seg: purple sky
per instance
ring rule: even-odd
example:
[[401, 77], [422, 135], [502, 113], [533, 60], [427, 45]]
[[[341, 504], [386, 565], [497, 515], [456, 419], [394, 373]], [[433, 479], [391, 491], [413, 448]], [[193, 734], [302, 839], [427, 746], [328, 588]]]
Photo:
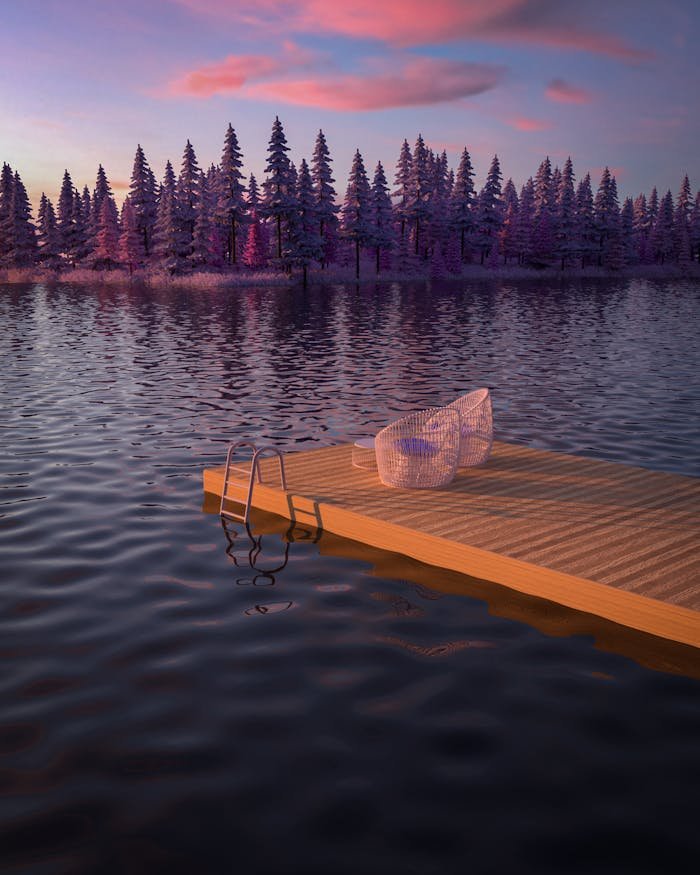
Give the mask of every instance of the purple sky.
[[6, 7], [0, 32], [0, 112], [0, 157], [20, 172], [36, 205], [42, 190], [55, 199], [65, 167], [77, 186], [94, 186], [97, 164], [102, 161], [120, 202], [128, 184], [136, 144], [140, 141], [159, 180], [168, 157], [178, 171], [185, 142], [190, 137], [202, 166], [219, 160], [226, 125], [234, 124], [249, 171], [261, 177], [272, 120], [280, 115], [296, 162], [310, 155], [319, 126], [324, 130], [334, 159], [338, 191], [342, 195], [354, 150], [359, 147], [370, 169], [381, 159], [391, 174], [403, 137], [413, 144], [419, 131], [436, 150], [446, 149], [452, 167], [465, 144], [471, 152], [480, 186], [494, 152], [498, 153], [504, 173], [520, 186], [547, 153], [560, 165], [570, 153], [579, 179], [588, 170], [596, 187], [602, 167], [608, 164], [617, 175], [621, 193], [634, 195], [655, 186], [677, 192], [682, 175], [688, 173], [694, 190], [700, 187], [700, 0], [299, 0], [21, 0]]

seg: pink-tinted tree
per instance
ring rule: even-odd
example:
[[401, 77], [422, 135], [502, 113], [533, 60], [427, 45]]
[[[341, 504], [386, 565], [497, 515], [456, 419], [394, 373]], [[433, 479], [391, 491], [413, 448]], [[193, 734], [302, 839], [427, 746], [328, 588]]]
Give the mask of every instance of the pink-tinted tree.
[[60, 265], [60, 252], [55, 212], [51, 202], [42, 191], [37, 217], [38, 221], [38, 259], [40, 264], [50, 269], [57, 269]]
[[37, 251], [37, 245], [35, 228], [32, 220], [31, 209], [27, 192], [18, 172], [15, 171], [10, 195], [9, 214], [3, 224], [4, 228], [4, 250], [3, 261], [6, 266], [23, 267], [29, 267], [35, 262]]
[[503, 219], [503, 207], [501, 183], [502, 176], [498, 156], [494, 154], [485, 183], [479, 194], [477, 210], [477, 233], [476, 242], [481, 252], [481, 263], [484, 263], [493, 246], [497, 248], [498, 236]]
[[580, 244], [580, 256], [582, 269], [597, 255], [598, 247], [593, 198], [590, 175], [588, 172], [580, 182], [576, 194], [576, 211]]
[[394, 206], [395, 219], [400, 228], [400, 237], [403, 242], [406, 231], [407, 212], [409, 197], [412, 157], [408, 141], [404, 139], [397, 162], [394, 182], [395, 188], [392, 194], [397, 200]]
[[263, 184], [263, 195], [260, 211], [263, 217], [268, 219], [275, 226], [276, 242], [276, 257], [281, 262], [283, 255], [283, 231], [293, 214], [295, 207], [295, 180], [287, 153], [289, 149], [282, 125], [278, 117], [275, 117], [268, 147], [268, 156], [265, 170], [267, 177]]
[[467, 241], [475, 229], [474, 207], [475, 203], [474, 174], [469, 153], [465, 146], [462, 153], [451, 195], [450, 208], [450, 219], [453, 230], [459, 236], [460, 244], [460, 257], [463, 262], [467, 253]]
[[337, 248], [339, 222], [337, 214], [340, 208], [335, 204], [336, 194], [331, 166], [332, 161], [323, 131], [319, 129], [312, 158], [311, 171], [314, 190], [315, 202], [319, 224], [319, 233], [323, 243], [323, 250], [320, 267], [324, 269], [334, 256]]
[[421, 134], [419, 134], [413, 151], [409, 178], [407, 202], [405, 210], [406, 217], [412, 228], [414, 253], [417, 257], [421, 252], [421, 233], [431, 217], [431, 199], [433, 192], [433, 179], [430, 171], [429, 154]]
[[128, 270], [130, 276], [138, 269], [143, 266], [145, 259], [145, 253], [143, 229], [139, 227], [136, 211], [131, 201], [129, 194], [123, 202], [121, 213], [120, 230], [118, 249], [118, 259]]
[[344, 238], [353, 244], [355, 252], [355, 271], [357, 280], [360, 275], [360, 251], [363, 246], [371, 245], [373, 229], [372, 222], [371, 191], [361, 154], [358, 149], [355, 153], [349, 176], [344, 202], [341, 214], [341, 232]]
[[176, 212], [180, 230], [180, 237], [181, 253], [186, 262], [191, 261], [193, 247], [194, 231], [201, 194], [202, 175], [193, 146], [188, 138], [184, 149], [180, 172], [176, 183], [175, 196]]
[[552, 172], [550, 160], [548, 156], [541, 162], [534, 180], [534, 210], [531, 239], [532, 259], [539, 264], [547, 263], [552, 256], [554, 247], [555, 203], [556, 195], [552, 182]]
[[245, 239], [245, 226], [247, 219], [247, 203], [245, 199], [245, 187], [242, 181], [244, 177], [241, 169], [243, 165], [242, 154], [235, 131], [230, 123], [226, 132], [218, 179], [219, 185], [217, 206], [216, 204], [217, 217], [225, 229], [226, 248], [225, 255], [229, 265], [236, 265], [238, 256], [239, 240]]
[[375, 249], [375, 264], [378, 275], [382, 266], [388, 266], [390, 253], [395, 237], [393, 215], [391, 199], [385, 174], [382, 164], [378, 162], [374, 174], [371, 190], [371, 209], [372, 243]]
[[104, 196], [101, 201], [99, 220], [97, 229], [96, 246], [92, 255], [93, 267], [110, 270], [118, 264], [119, 258], [119, 233], [117, 208], [113, 198], [109, 196]]
[[155, 177], [146, 158], [142, 147], [138, 143], [134, 159], [128, 196], [133, 210], [137, 229], [141, 237], [142, 252], [138, 258], [139, 262], [150, 257], [153, 247], [153, 240], [157, 211], [157, 189]]
[[307, 162], [302, 159], [297, 177], [296, 206], [295, 221], [290, 224], [290, 235], [287, 257], [291, 263], [302, 268], [304, 289], [307, 285], [308, 267], [314, 261], [320, 262], [323, 257], [323, 239], [320, 232], [320, 224], [316, 196], [310, 171]]
[[579, 227], [576, 206], [576, 197], [574, 187], [574, 176], [573, 165], [570, 157], [568, 157], [558, 178], [558, 186], [556, 192], [556, 208], [555, 235], [556, 253], [560, 261], [562, 271], [581, 250]]

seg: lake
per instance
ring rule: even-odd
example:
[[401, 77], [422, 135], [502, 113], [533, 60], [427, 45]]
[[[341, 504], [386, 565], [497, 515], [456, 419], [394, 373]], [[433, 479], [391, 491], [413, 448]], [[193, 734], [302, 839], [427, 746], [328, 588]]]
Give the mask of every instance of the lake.
[[0, 467], [0, 871], [15, 873], [421, 873], [648, 873], [689, 871], [700, 850], [696, 824], [700, 793], [700, 681], [644, 667], [626, 654], [597, 649], [590, 635], [541, 632], [542, 624], [498, 615], [487, 601], [428, 585], [391, 563], [357, 549], [340, 556], [303, 534], [287, 546], [281, 533], [264, 534], [263, 572], [250, 567], [240, 540], [228, 541], [216, 514], [202, 512], [202, 469], [223, 463], [228, 443], [243, 436], [295, 450], [354, 440], [415, 409], [445, 403], [482, 384], [492, 390], [496, 439], [694, 476], [700, 475], [700, 285], [696, 283], [622, 280], [406, 284], [225, 290], [0, 285], [1, 422]]

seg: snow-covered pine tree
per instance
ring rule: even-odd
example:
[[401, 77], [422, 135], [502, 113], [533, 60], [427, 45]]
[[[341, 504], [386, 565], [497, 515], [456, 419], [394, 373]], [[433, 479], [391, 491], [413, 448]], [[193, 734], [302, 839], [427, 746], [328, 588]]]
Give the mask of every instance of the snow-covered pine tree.
[[309, 264], [315, 261], [320, 262], [323, 257], [323, 238], [321, 237], [318, 205], [311, 174], [307, 161], [302, 159], [297, 177], [296, 202], [296, 215], [295, 220], [290, 226], [291, 236], [287, 258], [294, 264], [302, 268], [304, 289], [307, 285], [307, 273]]
[[477, 211], [478, 231], [477, 242], [481, 250], [481, 263], [484, 263], [492, 247], [498, 245], [498, 235], [503, 219], [503, 208], [501, 182], [502, 176], [498, 156], [494, 155], [483, 187], [479, 194]]
[[319, 222], [319, 231], [323, 244], [323, 253], [320, 267], [324, 269], [333, 258], [336, 252], [339, 223], [337, 214], [340, 208], [336, 203], [336, 194], [331, 166], [332, 160], [323, 131], [319, 129], [312, 158], [311, 170], [315, 199]]
[[131, 201], [131, 196], [127, 195], [122, 205], [118, 249], [118, 259], [128, 270], [130, 277], [136, 269], [143, 267], [145, 259], [145, 251], [143, 227], [139, 227], [139, 222], [135, 208]]
[[141, 237], [142, 254], [138, 258], [139, 262], [150, 257], [153, 246], [153, 238], [157, 209], [157, 187], [155, 177], [151, 169], [140, 144], [137, 144], [133, 165], [128, 198], [133, 209], [137, 229]]
[[405, 211], [407, 220], [412, 227], [411, 231], [413, 239], [414, 253], [416, 257], [421, 252], [422, 234], [431, 216], [431, 206], [430, 202], [433, 191], [433, 179], [430, 171], [429, 154], [421, 134], [419, 134], [413, 150], [409, 180], [407, 202]]
[[281, 261], [282, 257], [283, 231], [289, 220], [295, 205], [295, 195], [290, 163], [287, 153], [289, 149], [282, 125], [278, 117], [275, 117], [268, 147], [268, 156], [265, 170], [267, 177], [263, 183], [263, 198], [260, 207], [260, 214], [275, 226], [276, 243], [276, 258]]
[[408, 141], [404, 139], [397, 162], [394, 182], [395, 186], [392, 196], [398, 199], [394, 207], [395, 219], [400, 228], [400, 237], [403, 243], [406, 231], [407, 211], [409, 199], [410, 179], [411, 175], [412, 157]]
[[178, 177], [175, 189], [175, 200], [177, 216], [180, 230], [182, 256], [187, 262], [191, 257], [192, 253], [195, 224], [201, 191], [201, 182], [202, 174], [192, 145], [188, 138], [183, 153], [180, 173]]
[[391, 198], [384, 170], [382, 164], [378, 162], [375, 171], [371, 188], [371, 208], [372, 242], [375, 248], [376, 271], [379, 275], [383, 255], [385, 265], [395, 237]]
[[371, 244], [372, 236], [371, 191], [361, 154], [358, 148], [355, 153], [349, 176], [347, 188], [341, 214], [341, 231], [344, 238], [354, 244], [355, 254], [355, 270], [357, 280], [360, 275], [360, 248]]
[[555, 229], [556, 253], [560, 260], [560, 266], [562, 270], [581, 250], [580, 236], [577, 215], [573, 165], [570, 157], [568, 157], [558, 178], [558, 187], [556, 191], [556, 212]]
[[58, 235], [55, 212], [51, 201], [42, 193], [38, 213], [38, 257], [40, 264], [50, 269], [54, 269], [60, 266]]
[[235, 131], [229, 122], [226, 133], [218, 178], [219, 186], [216, 212], [217, 218], [222, 224], [225, 230], [226, 249], [225, 256], [229, 265], [236, 265], [238, 258], [238, 250], [245, 237], [245, 225], [247, 218], [247, 204], [245, 198], [245, 187], [242, 181], [244, 177], [241, 171], [243, 165], [242, 154]]
[[67, 263], [74, 265], [73, 254], [75, 249], [74, 216], [74, 188], [70, 174], [66, 168], [63, 178], [58, 203], [57, 225], [60, 253]]
[[590, 176], [588, 172], [578, 185], [576, 195], [576, 211], [581, 250], [581, 268], [584, 269], [586, 265], [594, 257], [598, 250], [596, 234], [594, 207]]
[[110, 270], [118, 264], [119, 258], [119, 237], [118, 214], [116, 205], [112, 196], [105, 196], [101, 198], [96, 240], [96, 246], [92, 254], [93, 267]]
[[460, 260], [465, 261], [467, 243], [475, 228], [474, 208], [475, 204], [474, 173], [469, 152], [465, 146], [461, 156], [452, 192], [450, 207], [450, 219], [454, 232], [459, 236], [460, 244]]

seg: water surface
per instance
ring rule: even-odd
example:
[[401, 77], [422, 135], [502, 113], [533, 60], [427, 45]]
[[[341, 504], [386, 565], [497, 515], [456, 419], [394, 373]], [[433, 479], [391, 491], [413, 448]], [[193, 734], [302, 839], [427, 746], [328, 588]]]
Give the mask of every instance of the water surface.
[[[530, 625], [491, 615], [485, 602], [413, 583], [400, 576], [374, 577], [370, 560], [330, 556], [311, 540], [295, 540], [281, 572], [258, 575], [230, 548], [217, 517], [202, 513], [201, 470], [222, 462], [228, 442], [243, 435], [295, 450], [353, 439], [417, 407], [441, 403], [481, 384], [492, 387], [497, 438], [694, 476], [700, 472], [699, 285], [626, 281], [545, 285], [529, 283], [300, 289], [151, 291], [139, 288], [0, 286], [0, 474], [0, 862], [2, 871], [27, 873], [150, 872], [276, 873], [649, 872], [688, 872], [698, 852], [700, 683], [643, 667], [624, 656], [595, 649], [589, 636], [548, 637]], [[282, 564], [285, 545], [280, 535], [265, 535], [267, 567]]]

